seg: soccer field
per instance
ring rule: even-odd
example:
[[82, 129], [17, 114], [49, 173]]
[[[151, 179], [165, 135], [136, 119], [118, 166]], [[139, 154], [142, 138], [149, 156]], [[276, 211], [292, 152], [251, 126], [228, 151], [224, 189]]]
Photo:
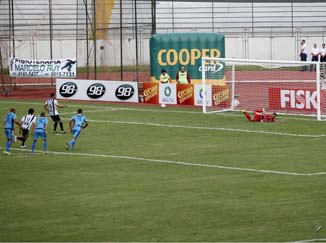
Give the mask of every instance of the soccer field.
[[[65, 151], [65, 145], [71, 138], [71, 134], [59, 135], [52, 134], [53, 123], [49, 118], [48, 155], [41, 153], [42, 143], [40, 139], [36, 145], [39, 153], [30, 154], [31, 137], [27, 140], [28, 149], [21, 150], [18, 142], [13, 144], [10, 156], [0, 155], [0, 241], [49, 241], [146, 242], [153, 241], [186, 242], [225, 242], [300, 241], [326, 237], [326, 230], [322, 229], [318, 235], [314, 230], [321, 225], [326, 225], [326, 160], [324, 156], [326, 145], [326, 122], [317, 122], [315, 118], [288, 116], [281, 117], [283, 123], [249, 123], [241, 113], [202, 114], [200, 109], [169, 107], [164, 109], [152, 106], [132, 106], [116, 104], [61, 102], [70, 106], [60, 110], [67, 131], [68, 121], [78, 108], [82, 108], [89, 121], [89, 126], [82, 133], [76, 145], [75, 151]], [[1, 120], [11, 107], [16, 107], [19, 120], [25, 114], [28, 108], [33, 107], [38, 115], [43, 110], [41, 101], [31, 101], [0, 99]], [[0, 136], [2, 151], [5, 144], [4, 132]], [[3, 132], [3, 121], [0, 125]]]

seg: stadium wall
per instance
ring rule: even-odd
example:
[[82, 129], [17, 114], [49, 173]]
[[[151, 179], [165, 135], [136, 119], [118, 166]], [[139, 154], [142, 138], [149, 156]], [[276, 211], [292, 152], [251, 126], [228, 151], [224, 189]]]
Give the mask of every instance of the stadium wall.
[[[305, 39], [307, 44], [309, 54], [314, 42], [320, 47], [325, 41], [325, 37], [312, 37], [308, 38], [302, 37], [272, 37], [268, 38], [264, 37], [225, 37], [225, 52], [227, 58], [252, 59], [275, 60], [299, 60], [299, 43], [301, 39]], [[78, 60], [78, 66], [82, 67], [86, 66], [86, 41], [79, 40], [77, 46], [75, 40], [53, 40], [53, 58], [61, 58], [76, 57]], [[28, 41], [17, 41], [15, 50], [16, 56], [20, 58], [41, 59], [50, 59], [49, 40], [30, 40]], [[107, 40], [101, 40], [97, 42], [97, 66], [120, 66], [120, 39], [109, 39]], [[135, 39], [129, 38], [122, 41], [123, 48], [124, 65], [135, 65]], [[139, 56], [138, 63], [141, 65], [150, 65], [149, 44], [149, 38], [139, 40]], [[8, 62], [9, 50], [9, 43], [6, 41], [0, 41], [3, 54], [3, 61], [5, 68]], [[90, 55], [90, 64], [93, 65], [93, 55]], [[307, 59], [310, 60], [310, 55]]]

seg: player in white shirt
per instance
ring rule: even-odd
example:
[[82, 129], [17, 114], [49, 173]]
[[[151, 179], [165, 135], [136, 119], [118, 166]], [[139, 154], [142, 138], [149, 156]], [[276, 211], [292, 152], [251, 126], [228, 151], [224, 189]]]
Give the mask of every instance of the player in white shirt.
[[57, 133], [57, 127], [58, 123], [60, 124], [60, 128], [62, 133], [66, 133], [64, 130], [62, 121], [61, 120], [58, 110], [58, 108], [64, 108], [68, 106], [64, 105], [59, 105], [54, 93], [51, 93], [50, 96], [51, 97], [47, 100], [46, 101], [44, 105], [44, 109], [48, 111], [50, 116], [52, 119], [54, 123], [54, 126], [53, 133]]
[[21, 146], [21, 148], [26, 148], [26, 147], [25, 143], [29, 135], [29, 133], [32, 123], [35, 122], [36, 117], [34, 115], [34, 109], [32, 108], [31, 107], [28, 111], [28, 113], [22, 117], [21, 122], [20, 132], [21, 136], [16, 138], [21, 141], [22, 141]]

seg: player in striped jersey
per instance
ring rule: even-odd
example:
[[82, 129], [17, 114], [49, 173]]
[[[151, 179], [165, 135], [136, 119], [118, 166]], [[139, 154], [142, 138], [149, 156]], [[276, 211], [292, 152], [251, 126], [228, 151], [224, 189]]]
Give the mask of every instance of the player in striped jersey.
[[73, 116], [69, 122], [70, 131], [72, 132], [73, 136], [73, 137], [66, 146], [66, 150], [68, 150], [70, 148], [73, 150], [75, 146], [77, 138], [78, 138], [83, 128], [84, 130], [88, 125], [87, 119], [85, 115], [83, 115], [83, 113], [82, 109], [78, 109], [77, 112], [77, 114]]
[[54, 123], [54, 127], [53, 132], [56, 133], [57, 133], [57, 126], [59, 122], [60, 128], [62, 133], [66, 133], [64, 130], [63, 126], [63, 122], [61, 120], [58, 110], [58, 108], [64, 108], [68, 106], [64, 105], [59, 105], [54, 93], [51, 93], [50, 96], [51, 97], [47, 100], [46, 101], [44, 105], [44, 109], [48, 111], [50, 116], [52, 119]]
[[36, 118], [34, 114], [34, 109], [32, 108], [31, 107], [28, 111], [28, 113], [22, 117], [21, 122], [22, 122], [21, 127], [21, 132], [20, 130], [21, 136], [16, 138], [21, 141], [22, 141], [21, 146], [21, 148], [26, 148], [26, 147], [25, 143], [29, 135], [29, 132], [31, 128], [33, 121], [34, 123]]

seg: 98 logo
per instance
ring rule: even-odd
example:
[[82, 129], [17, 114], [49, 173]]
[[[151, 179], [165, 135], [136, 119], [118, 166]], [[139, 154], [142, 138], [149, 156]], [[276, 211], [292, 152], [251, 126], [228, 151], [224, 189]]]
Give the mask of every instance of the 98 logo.
[[103, 96], [104, 95], [106, 90], [104, 85], [100, 83], [95, 83], [88, 87], [87, 92], [88, 97], [92, 98], [93, 99], [97, 99]]
[[134, 86], [132, 86], [128, 84], [124, 84], [124, 85], [119, 86], [116, 90], [115, 94], [118, 99], [122, 100], [126, 100], [132, 97], [135, 91], [133, 87]]
[[73, 96], [75, 93], [76, 95], [77, 89], [77, 85], [75, 83], [71, 82], [67, 82], [67, 83], [62, 84], [60, 88], [59, 87], [59, 92], [61, 96], [67, 98]]

